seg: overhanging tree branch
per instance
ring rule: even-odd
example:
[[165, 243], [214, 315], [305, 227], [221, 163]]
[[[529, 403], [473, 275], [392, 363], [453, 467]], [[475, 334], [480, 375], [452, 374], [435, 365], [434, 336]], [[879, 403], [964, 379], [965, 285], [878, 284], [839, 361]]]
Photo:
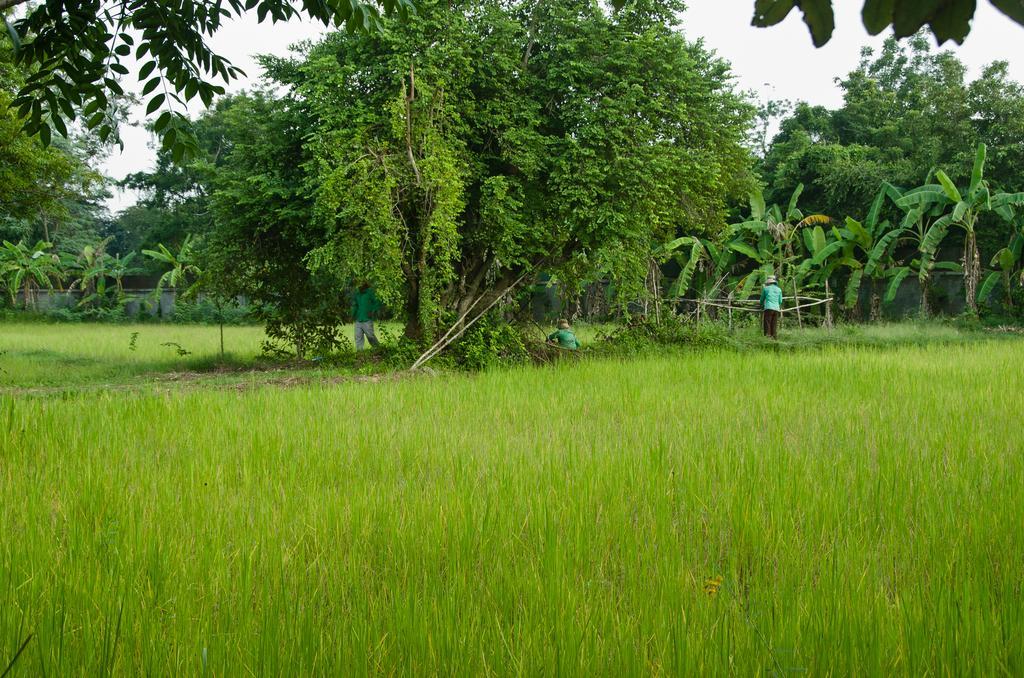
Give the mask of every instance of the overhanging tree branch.
[[[328, 25], [344, 26], [350, 30], [375, 31], [382, 27], [382, 15], [408, 16], [414, 9], [413, 0], [305, 0], [300, 4], [290, 0], [226, 0], [214, 3], [204, 0], [123, 0], [119, 12], [111, 12], [98, 0], [76, 3], [48, 2], [30, 7], [23, 18], [4, 21], [16, 50], [16, 61], [32, 74], [10, 107], [25, 121], [24, 130], [49, 145], [52, 129], [67, 137], [68, 122], [81, 116], [87, 129], [96, 129], [102, 142], [115, 137], [116, 122], [111, 112], [111, 101], [124, 95], [121, 78], [134, 74], [142, 86], [142, 97], [148, 97], [146, 115], [157, 115], [153, 127], [164, 148], [172, 149], [177, 159], [193, 155], [199, 149], [186, 119], [166, 106], [172, 98], [182, 103], [198, 96], [207, 107], [226, 89], [210, 80], [231, 81], [244, 74], [227, 60], [211, 51], [206, 42], [227, 21], [255, 9], [259, 21], [282, 22], [301, 15]], [[0, 12], [25, 4], [28, 0], [0, 0]], [[168, 87], [166, 91], [153, 92], [162, 84]]]
[[21, 4], [25, 4], [29, 0], [0, 0], [0, 12], [1, 12]]
[[[926, 3], [919, 0], [865, 0], [862, 12], [864, 26], [873, 35], [879, 34], [891, 26], [897, 38], [910, 37], [927, 25], [940, 45], [951, 39], [960, 45], [970, 32], [977, 5], [976, 0], [953, 0]], [[822, 46], [830, 41], [835, 27], [835, 19], [832, 0], [756, 0], [752, 24], [761, 27], [773, 26], [784, 20], [794, 8], [800, 9], [816, 46]], [[1024, 2], [1020, 0], [991, 0], [991, 4], [1008, 17], [1020, 24], [1024, 24]], [[622, 6], [625, 0], [615, 0], [617, 5]]]

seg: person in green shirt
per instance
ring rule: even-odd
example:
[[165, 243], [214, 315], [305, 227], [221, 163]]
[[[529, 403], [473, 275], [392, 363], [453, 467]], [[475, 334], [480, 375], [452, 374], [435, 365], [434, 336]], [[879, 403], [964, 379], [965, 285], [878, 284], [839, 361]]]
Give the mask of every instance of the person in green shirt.
[[353, 295], [351, 310], [355, 324], [354, 337], [357, 352], [364, 349], [364, 340], [368, 340], [374, 348], [381, 344], [375, 335], [373, 319], [380, 308], [380, 303], [377, 298], [374, 290], [368, 283], [362, 282]]
[[576, 350], [580, 348], [580, 344], [577, 338], [571, 329], [569, 322], [564, 319], [558, 320], [558, 330], [547, 337], [548, 343], [555, 344], [564, 349], [572, 350]]
[[777, 279], [774, 275], [768, 277], [761, 293], [760, 304], [763, 311], [763, 332], [766, 337], [777, 340], [778, 323], [781, 315], [783, 295], [781, 288], [777, 285]]

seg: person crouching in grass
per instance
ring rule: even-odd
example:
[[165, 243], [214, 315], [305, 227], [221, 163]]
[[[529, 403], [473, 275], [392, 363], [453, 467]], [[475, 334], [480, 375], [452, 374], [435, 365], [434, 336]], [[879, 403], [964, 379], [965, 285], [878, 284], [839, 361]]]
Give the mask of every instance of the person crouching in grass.
[[781, 314], [783, 295], [781, 288], [777, 285], [777, 279], [774, 275], [768, 277], [761, 293], [760, 302], [763, 313], [763, 332], [766, 337], [777, 340], [778, 325]]
[[373, 318], [380, 308], [380, 303], [377, 298], [374, 289], [367, 283], [363, 281], [353, 295], [351, 310], [355, 324], [354, 335], [356, 351], [361, 351], [364, 347], [364, 340], [369, 340], [372, 347], [378, 347], [380, 343], [375, 334]]
[[548, 343], [557, 345], [561, 348], [569, 350], [576, 350], [580, 348], [580, 344], [577, 338], [571, 329], [570, 323], [564, 319], [560, 319], [557, 325], [558, 329], [547, 338]]

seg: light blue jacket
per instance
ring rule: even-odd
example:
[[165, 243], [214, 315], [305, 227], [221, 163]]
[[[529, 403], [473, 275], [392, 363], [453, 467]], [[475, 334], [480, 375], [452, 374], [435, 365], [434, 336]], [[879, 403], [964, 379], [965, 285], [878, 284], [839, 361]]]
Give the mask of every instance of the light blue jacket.
[[780, 287], [775, 284], [769, 284], [764, 287], [761, 294], [760, 301], [761, 305], [764, 310], [770, 310], [781, 311], [783, 298], [783, 293]]

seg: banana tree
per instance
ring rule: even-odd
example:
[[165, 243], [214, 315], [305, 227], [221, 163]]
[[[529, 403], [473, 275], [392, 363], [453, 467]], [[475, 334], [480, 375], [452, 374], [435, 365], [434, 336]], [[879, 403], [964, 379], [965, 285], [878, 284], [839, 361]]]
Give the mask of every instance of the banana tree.
[[[177, 254], [173, 253], [164, 244], [158, 244], [157, 250], [142, 250], [142, 254], [164, 264], [170, 268], [160, 277], [153, 294], [157, 301], [165, 286], [180, 291], [179, 299], [184, 300], [197, 296], [201, 290], [209, 285], [209, 280], [200, 267], [196, 264], [194, 250], [195, 242], [189, 234], [185, 239]], [[224, 346], [224, 328], [223, 297], [213, 293], [212, 297], [217, 310], [220, 335], [220, 356], [223, 361], [225, 351]]]
[[25, 309], [35, 305], [33, 290], [37, 288], [54, 289], [55, 283], [63, 279], [63, 271], [60, 265], [60, 258], [49, 250], [53, 247], [49, 242], [39, 241], [34, 247], [28, 247], [22, 240], [15, 244], [5, 240], [0, 251], [0, 278], [10, 297], [12, 306], [16, 305], [16, 298], [19, 291], [23, 293], [23, 304]]
[[698, 271], [699, 292], [701, 297], [708, 299], [721, 296], [724, 290], [728, 290], [732, 272], [737, 262], [737, 255], [735, 251], [721, 243], [714, 242], [707, 240], [701, 240], [705, 254], [702, 269]]
[[798, 287], [805, 289], [809, 287], [821, 289], [828, 300], [825, 305], [825, 323], [828, 328], [832, 326], [831, 280], [838, 270], [845, 267], [857, 272], [861, 269], [861, 264], [847, 253], [848, 243], [839, 238], [834, 228], [831, 239], [820, 225], [803, 231], [804, 243], [807, 256], [795, 271]]
[[706, 255], [703, 245], [698, 238], [687, 236], [676, 239], [662, 246], [656, 250], [656, 255], [666, 260], [671, 259], [676, 261], [680, 266], [680, 273], [669, 289], [668, 296], [677, 300], [685, 296], [690, 289], [695, 274], [700, 264]]
[[183, 299], [191, 297], [198, 293], [202, 282], [202, 270], [196, 265], [193, 250], [194, 242], [190, 234], [185, 239], [176, 255], [163, 244], [157, 244], [157, 250], [142, 250], [142, 254], [165, 265], [169, 268], [160, 278], [154, 291], [154, 296], [158, 298], [163, 289], [169, 287], [179, 292]]
[[[1020, 268], [1024, 246], [1024, 233], [1017, 232], [1013, 236], [1008, 245], [995, 254], [991, 262], [990, 266], [996, 270], [990, 273], [982, 285], [978, 297], [979, 304], [988, 300], [997, 284], [1002, 281], [1007, 308], [1012, 309], [1014, 306], [1012, 294], [1013, 279]], [[1020, 272], [1019, 284], [1024, 285], [1024, 272]]]
[[920, 305], [920, 317], [927, 318], [931, 314], [929, 289], [931, 285], [931, 279], [936, 270], [944, 270], [963, 275], [963, 267], [954, 262], [937, 261], [938, 250], [949, 231], [949, 218], [945, 215], [946, 207], [942, 204], [936, 204], [926, 207], [919, 205], [908, 208], [902, 198], [923, 190], [930, 190], [939, 186], [929, 184], [902, 194], [898, 189], [893, 189], [897, 195], [894, 199], [897, 205], [907, 209], [900, 227], [899, 246], [913, 246], [916, 256], [890, 269], [886, 274], [890, 278], [889, 288], [886, 294], [887, 303], [891, 303], [902, 281], [912, 275], [917, 277], [921, 296]]
[[68, 287], [69, 291], [77, 288], [81, 290], [83, 296], [78, 306], [88, 306], [105, 298], [107, 281], [109, 276], [108, 263], [111, 257], [105, 251], [106, 246], [113, 240], [111, 236], [94, 245], [86, 245], [78, 255], [68, 259], [66, 263], [68, 269], [72, 271], [77, 275], [77, 279]]
[[844, 243], [843, 256], [861, 263], [859, 267], [850, 266], [851, 270], [846, 289], [845, 304], [848, 309], [854, 309], [859, 302], [861, 286], [865, 277], [871, 282], [870, 320], [879, 320], [881, 313], [881, 297], [878, 290], [880, 283], [891, 276], [890, 270], [895, 266], [894, 252], [905, 232], [904, 226], [895, 227], [887, 220], [880, 219], [887, 198], [895, 201], [902, 197], [898, 190], [884, 181], [876, 195], [863, 222], [847, 217], [843, 228], [832, 229], [836, 238]]
[[668, 296], [677, 302], [692, 291], [698, 299], [706, 301], [721, 294], [729, 280], [731, 270], [736, 261], [735, 251], [709, 240], [686, 236], [676, 239], [661, 248], [668, 258], [674, 259], [680, 265], [680, 273], [669, 289]]
[[935, 220], [922, 242], [922, 249], [927, 255], [933, 256], [950, 228], [955, 226], [964, 232], [963, 254], [961, 263], [965, 289], [965, 299], [968, 310], [973, 313], [977, 312], [978, 289], [982, 271], [980, 253], [977, 243], [977, 226], [984, 213], [993, 212], [1003, 217], [1012, 216], [1014, 208], [1024, 206], [1024, 194], [992, 194], [984, 175], [987, 148], [985, 144], [979, 144], [969, 185], [962, 190], [941, 170], [936, 171], [935, 176], [939, 185], [927, 185], [905, 194], [897, 205], [909, 211], [919, 208], [923, 211], [942, 207], [942, 216]]
[[728, 250], [744, 257], [756, 266], [737, 279], [733, 288], [732, 296], [740, 300], [748, 300], [755, 290], [768, 276], [781, 274], [785, 261], [780, 255], [776, 242], [765, 228], [759, 228], [749, 222], [732, 226], [731, 238], [725, 246]]
[[124, 278], [129, 276], [138, 274], [142, 272], [141, 268], [131, 265], [137, 253], [132, 251], [123, 257], [119, 255], [115, 255], [108, 260], [108, 273], [115, 283], [115, 288], [119, 302], [123, 300], [125, 296], [124, 291]]
[[[800, 282], [799, 268], [804, 259], [801, 239], [796, 236], [806, 227], [831, 223], [831, 218], [825, 215], [817, 214], [805, 216], [797, 206], [804, 187], [801, 183], [793, 192], [785, 211], [777, 204], [767, 208], [762, 193], [751, 194], [751, 219], [731, 226], [729, 232], [730, 240], [728, 247], [738, 253], [748, 257], [757, 264], [757, 268], [739, 280], [736, 290], [739, 297], [748, 298], [758, 283], [771, 274], [779, 276], [792, 290], [794, 297], [800, 297]], [[798, 320], [802, 320], [798, 309]]]

